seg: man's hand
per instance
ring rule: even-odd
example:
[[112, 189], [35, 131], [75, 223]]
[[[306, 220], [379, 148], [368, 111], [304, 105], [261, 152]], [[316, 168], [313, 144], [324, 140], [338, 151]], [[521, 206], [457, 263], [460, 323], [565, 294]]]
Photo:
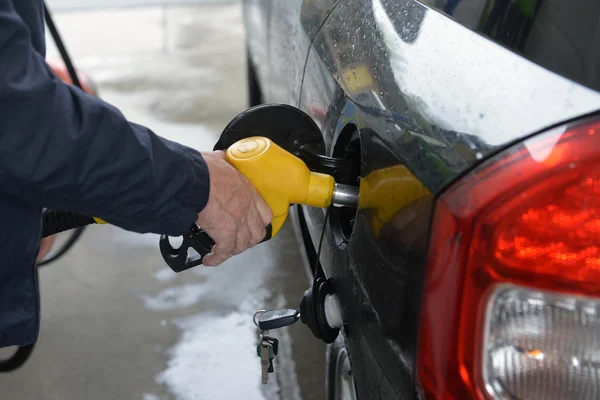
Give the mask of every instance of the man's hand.
[[216, 243], [211, 254], [204, 257], [203, 264], [207, 266], [217, 266], [232, 256], [240, 253], [254, 246], [262, 241], [266, 234], [266, 228], [273, 218], [271, 209], [248, 179], [225, 161], [225, 153], [220, 151], [202, 154], [208, 166], [210, 177], [210, 193], [207, 205], [199, 214], [196, 224], [204, 230]]
[[44, 257], [48, 254], [52, 247], [56, 237], [56, 235], [51, 236], [40, 239], [40, 246], [36, 260], [36, 264], [43, 260]]

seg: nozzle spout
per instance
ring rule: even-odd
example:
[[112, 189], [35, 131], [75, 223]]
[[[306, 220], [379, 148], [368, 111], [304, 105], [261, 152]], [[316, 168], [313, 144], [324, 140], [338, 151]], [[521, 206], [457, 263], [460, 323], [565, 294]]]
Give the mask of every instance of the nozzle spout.
[[357, 208], [359, 201], [359, 187], [343, 184], [335, 183], [332, 199], [332, 204], [335, 206], [343, 206]]

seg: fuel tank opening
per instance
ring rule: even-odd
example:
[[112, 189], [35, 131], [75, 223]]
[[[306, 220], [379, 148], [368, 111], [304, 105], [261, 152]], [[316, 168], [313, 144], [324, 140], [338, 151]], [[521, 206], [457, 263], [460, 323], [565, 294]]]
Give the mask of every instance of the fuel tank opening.
[[361, 173], [361, 147], [358, 129], [352, 125], [348, 125], [341, 132], [338, 139], [335, 144], [332, 156], [336, 158], [347, 160], [349, 168], [345, 170], [344, 176], [340, 176], [336, 177], [336, 183], [340, 184], [340, 188], [337, 205], [331, 208], [329, 213], [332, 232], [336, 244], [342, 249], [346, 247], [351, 237], [353, 230], [357, 214], [357, 209], [356, 204], [352, 204], [352, 201], [344, 202], [343, 200], [345, 196], [349, 198], [353, 197], [346, 194], [351, 193], [353, 188], [358, 192]]

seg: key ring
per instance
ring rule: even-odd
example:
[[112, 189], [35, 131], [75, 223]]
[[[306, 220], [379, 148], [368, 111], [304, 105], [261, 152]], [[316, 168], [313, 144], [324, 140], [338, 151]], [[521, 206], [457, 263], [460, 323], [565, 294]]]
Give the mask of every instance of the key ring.
[[256, 320], [257, 315], [259, 314], [263, 314], [267, 311], [265, 310], [258, 310], [254, 315], [253, 317], [253, 321], [257, 328], [258, 327], [259, 329], [259, 325], [257, 321]]

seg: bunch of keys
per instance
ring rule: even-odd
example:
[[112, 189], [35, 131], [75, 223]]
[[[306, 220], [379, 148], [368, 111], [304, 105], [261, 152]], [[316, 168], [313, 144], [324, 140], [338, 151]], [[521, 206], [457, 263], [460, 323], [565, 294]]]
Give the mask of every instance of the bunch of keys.
[[[264, 310], [260, 310], [255, 313], [253, 319], [255, 324], [260, 330], [260, 340], [257, 346], [257, 355], [261, 360], [262, 384], [266, 385], [268, 381], [268, 374], [274, 372], [273, 360], [278, 352], [278, 346], [279, 342], [276, 338], [269, 336], [269, 330], [276, 329], [291, 325], [299, 319], [300, 315], [298, 311], [291, 309], [278, 309], [268, 311]], [[258, 314], [260, 316], [257, 321]]]

